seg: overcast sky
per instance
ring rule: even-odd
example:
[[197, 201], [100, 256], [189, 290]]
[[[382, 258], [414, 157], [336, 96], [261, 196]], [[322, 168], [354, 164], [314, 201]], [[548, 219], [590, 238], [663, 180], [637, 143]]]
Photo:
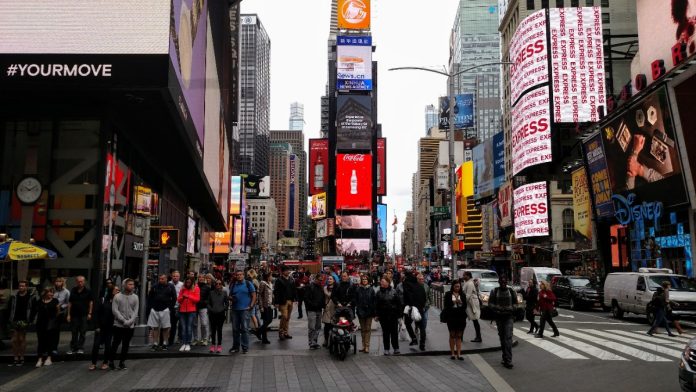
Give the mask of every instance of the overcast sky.
[[[395, 211], [399, 222], [396, 238], [397, 253], [400, 253], [400, 236], [407, 211], [411, 209], [411, 178], [417, 167], [417, 140], [425, 135], [424, 109], [427, 104], [437, 104], [437, 97], [446, 93], [446, 77], [422, 71], [386, 71], [390, 68], [402, 66], [418, 66], [440, 68], [448, 62], [449, 52], [448, 43], [459, 0], [432, 0], [427, 2], [412, 0], [372, 0], [372, 26], [373, 44], [377, 46], [373, 59], [379, 62], [379, 105], [378, 119], [388, 143], [387, 179], [388, 196], [383, 199], [388, 206], [390, 225]], [[316, 138], [320, 136], [320, 98], [324, 93], [327, 80], [327, 42], [330, 24], [330, 0], [242, 0], [242, 13], [256, 13], [271, 38], [271, 130], [287, 129], [290, 103], [295, 101], [305, 104], [305, 138]], [[388, 247], [392, 248], [392, 234], [390, 226]]]

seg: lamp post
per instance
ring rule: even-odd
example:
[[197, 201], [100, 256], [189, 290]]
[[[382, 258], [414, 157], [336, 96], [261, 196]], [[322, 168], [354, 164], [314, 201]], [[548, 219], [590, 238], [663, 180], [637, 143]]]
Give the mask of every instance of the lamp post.
[[[451, 244], [457, 233], [456, 214], [456, 201], [455, 188], [456, 168], [454, 160], [454, 132], [455, 128], [454, 119], [454, 107], [455, 103], [454, 88], [454, 78], [459, 75], [463, 74], [482, 67], [497, 65], [510, 65], [514, 62], [500, 61], [502, 62], [494, 62], [476, 65], [453, 73], [452, 67], [446, 71], [441, 71], [429, 68], [408, 66], [409, 67], [400, 67], [390, 68], [389, 71], [410, 70], [417, 70], [430, 72], [442, 75], [448, 78], [448, 89], [449, 111], [448, 121], [449, 123], [448, 137], [449, 155], [449, 174], [450, 196], [450, 215], [451, 225], [450, 241], [451, 261], [450, 266], [453, 279], [456, 272], [456, 262]], [[438, 240], [435, 237], [434, 242]]]

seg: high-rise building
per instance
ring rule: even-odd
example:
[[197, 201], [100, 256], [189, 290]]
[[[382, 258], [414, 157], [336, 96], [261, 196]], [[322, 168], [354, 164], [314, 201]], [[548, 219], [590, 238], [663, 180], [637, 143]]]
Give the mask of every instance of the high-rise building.
[[430, 104], [425, 107], [425, 135], [429, 135], [431, 128], [438, 126], [439, 122], [439, 116], [437, 108], [435, 105]]
[[289, 229], [288, 224], [288, 208], [290, 181], [290, 157], [293, 153], [292, 146], [288, 143], [270, 143], [270, 156], [269, 165], [271, 180], [271, 198], [275, 200], [277, 211], [277, 232], [280, 233], [284, 230]]
[[288, 143], [292, 148], [292, 153], [297, 156], [296, 168], [298, 180], [296, 188], [296, 203], [298, 212], [295, 217], [295, 223], [294, 228], [289, 227], [286, 229], [299, 230], [304, 227], [306, 216], [308, 203], [307, 154], [305, 150], [305, 137], [303, 131], [286, 130], [288, 131], [270, 131], [270, 137], [271, 143]]
[[275, 201], [271, 198], [263, 199], [248, 199], [248, 209], [250, 213], [250, 225], [252, 229], [256, 231], [256, 244], [260, 249], [268, 251], [276, 248], [278, 223], [278, 213]]
[[303, 131], [305, 122], [304, 119], [304, 105], [298, 102], [295, 102], [290, 105], [289, 130], [294, 131]]
[[270, 39], [257, 15], [253, 14], [242, 14], [241, 19], [241, 54], [240, 83], [241, 89], [239, 130], [240, 146], [240, 165], [239, 172], [263, 176], [268, 175], [269, 152], [270, 110]]

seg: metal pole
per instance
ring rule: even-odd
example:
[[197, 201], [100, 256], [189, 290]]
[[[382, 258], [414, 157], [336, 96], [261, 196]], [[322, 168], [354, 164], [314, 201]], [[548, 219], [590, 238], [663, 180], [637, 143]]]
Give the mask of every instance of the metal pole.
[[455, 104], [454, 89], [454, 77], [451, 70], [448, 76], [449, 118], [449, 133], [448, 137], [449, 147], [450, 185], [450, 198], [451, 196], [450, 208], [451, 230], [449, 243], [450, 247], [451, 266], [452, 280], [456, 275], [456, 263], [454, 251], [452, 244], [457, 232], [456, 213], [456, 193], [455, 189], [456, 185], [456, 173], [454, 149], [454, 132], [455, 128], [454, 119], [454, 108]]

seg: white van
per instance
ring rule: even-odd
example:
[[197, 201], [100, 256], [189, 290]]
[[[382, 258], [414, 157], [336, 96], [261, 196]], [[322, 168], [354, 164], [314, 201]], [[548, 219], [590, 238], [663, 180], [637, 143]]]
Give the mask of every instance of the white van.
[[691, 317], [696, 316], [696, 286], [686, 276], [673, 274], [671, 269], [640, 268], [638, 272], [616, 273], [611, 273], [607, 275], [604, 285], [604, 307], [611, 307], [613, 316], [618, 319], [622, 318], [625, 313], [644, 314], [648, 316], [648, 321], [652, 322], [653, 314], [647, 314], [647, 308], [655, 291], [665, 280], [671, 284], [669, 299], [679, 305], [672, 308], [675, 315]]
[[487, 269], [470, 269], [464, 268], [457, 271], [458, 278], [462, 279], [465, 272], [469, 272], [472, 274], [472, 278], [481, 280], [498, 281], [499, 277], [496, 271], [491, 270]]
[[560, 270], [555, 268], [543, 267], [522, 267], [520, 274], [520, 285], [523, 291], [527, 290], [529, 280], [533, 280], [536, 284], [538, 289], [540, 281], [545, 281], [550, 284], [552, 276], [563, 276]]

